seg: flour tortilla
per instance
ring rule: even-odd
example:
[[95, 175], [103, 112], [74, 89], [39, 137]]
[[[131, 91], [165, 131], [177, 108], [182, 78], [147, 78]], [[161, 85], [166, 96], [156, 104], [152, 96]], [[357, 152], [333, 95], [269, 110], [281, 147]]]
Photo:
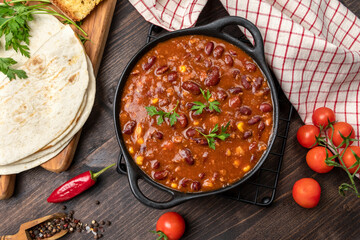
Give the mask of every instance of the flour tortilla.
[[42, 151], [29, 156], [21, 160], [30, 160], [24, 163], [18, 162], [8, 165], [4, 166], [0, 166], [0, 175], [6, 175], [19, 173], [30, 169], [36, 167], [58, 155], [69, 143], [74, 135], [79, 131], [87, 119], [91, 111], [94, 102], [96, 87], [95, 77], [93, 71], [92, 65], [88, 57], [87, 60], [87, 64], [89, 71], [89, 86], [87, 90], [87, 96], [85, 106], [82, 114], [77, 122], [77, 124], [71, 131], [71, 132], [53, 146]]
[[87, 68], [86, 54], [80, 41], [78, 40], [70, 26], [66, 26], [44, 43], [40, 48], [21, 68], [26, 71], [29, 77], [28, 79], [16, 79], [12, 81], [0, 81], [0, 163], [3, 165], [8, 165], [35, 153], [45, 147], [68, 130], [70, 131], [76, 121], [76, 116], [80, 108], [89, 83], [89, 74]]

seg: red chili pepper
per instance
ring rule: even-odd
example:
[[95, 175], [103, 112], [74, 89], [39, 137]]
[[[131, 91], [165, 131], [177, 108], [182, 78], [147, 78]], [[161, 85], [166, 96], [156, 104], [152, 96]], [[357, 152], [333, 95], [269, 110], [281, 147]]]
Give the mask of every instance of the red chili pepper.
[[56, 203], [63, 202], [69, 200], [78, 195], [92, 186], [96, 183], [96, 181], [100, 174], [101, 174], [108, 169], [115, 165], [115, 163], [107, 167], [96, 173], [93, 173], [91, 170], [83, 173], [69, 180], [53, 191], [52, 193], [47, 200], [48, 202], [52, 203]]

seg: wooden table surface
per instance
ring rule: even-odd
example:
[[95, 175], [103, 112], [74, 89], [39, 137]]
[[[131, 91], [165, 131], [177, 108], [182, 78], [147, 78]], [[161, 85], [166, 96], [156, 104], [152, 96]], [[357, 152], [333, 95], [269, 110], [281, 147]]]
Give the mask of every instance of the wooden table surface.
[[[359, 217], [360, 213], [360, 201], [351, 196], [344, 198], [338, 195], [337, 188], [347, 178], [344, 172], [338, 169], [324, 175], [316, 174], [308, 168], [305, 162], [306, 151], [296, 142], [296, 131], [303, 124], [298, 116], [294, 113], [292, 120], [275, 201], [268, 207], [261, 207], [247, 204], [216, 196], [193, 200], [171, 209], [183, 215], [187, 223], [187, 229], [183, 239], [304, 239], [360, 239]], [[16, 233], [21, 223], [53, 213], [62, 211], [63, 204], [47, 204], [46, 199], [53, 189], [70, 178], [90, 169], [97, 170], [116, 161], [119, 153], [119, 147], [114, 133], [112, 107], [115, 89], [120, 75], [126, 64], [144, 43], [150, 25], [139, 14], [126, 0], [118, 0], [97, 82], [97, 92], [95, 105], [89, 119], [84, 127], [76, 154], [71, 168], [65, 172], [57, 174], [38, 168], [17, 175], [14, 197], [8, 200], [0, 201], [0, 235]], [[93, 219], [100, 220], [110, 220], [112, 225], [106, 228], [103, 239], [157, 239], [149, 231], [155, 229], [156, 219], [167, 210], [158, 210], [147, 207], [138, 202], [131, 193], [126, 176], [119, 175], [114, 168], [102, 176], [95, 187], [65, 204], [68, 210], [74, 209], [76, 218], [88, 223]], [[314, 177], [322, 186], [322, 195], [318, 207], [309, 210], [299, 207], [292, 199], [291, 190], [295, 181], [304, 177]], [[199, 19], [200, 25], [228, 14], [218, 1], [209, 1]], [[344, 4], [360, 17], [360, 0], [343, 0]], [[84, 233], [75, 233], [64, 237], [64, 239], [92, 239], [93, 235]], [[143, 188], [146, 193], [154, 197], [159, 193], [146, 184]], [[96, 199], [100, 201], [100, 205], [95, 204]]]

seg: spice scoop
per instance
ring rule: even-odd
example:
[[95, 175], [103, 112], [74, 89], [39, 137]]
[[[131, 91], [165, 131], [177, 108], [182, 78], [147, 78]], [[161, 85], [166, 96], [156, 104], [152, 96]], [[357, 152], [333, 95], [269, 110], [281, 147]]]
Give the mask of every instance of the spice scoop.
[[[29, 240], [31, 239], [30, 235], [28, 231], [33, 227], [42, 223], [50, 220], [65, 217], [67, 216], [63, 213], [56, 213], [37, 219], [33, 220], [29, 222], [21, 224], [20, 228], [17, 234], [13, 235], [0, 236], [0, 240]], [[67, 228], [66, 230], [62, 230], [59, 232], [50, 237], [44, 239], [51, 240], [58, 239], [68, 233], [68, 232]]]

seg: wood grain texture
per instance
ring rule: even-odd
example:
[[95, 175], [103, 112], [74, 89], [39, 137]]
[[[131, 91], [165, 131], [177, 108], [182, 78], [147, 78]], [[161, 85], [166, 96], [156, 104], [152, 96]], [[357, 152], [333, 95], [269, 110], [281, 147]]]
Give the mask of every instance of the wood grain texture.
[[[337, 188], [342, 182], [347, 181], [347, 175], [338, 168], [327, 174], [316, 174], [307, 167], [305, 160], [307, 150], [301, 147], [296, 141], [296, 131], [303, 124], [298, 115], [294, 114], [292, 121], [275, 200], [270, 207], [264, 208], [230, 200], [218, 195], [190, 201], [168, 210], [158, 210], [145, 207], [135, 199], [129, 188], [127, 178], [116, 173], [115, 169], [110, 169], [99, 178], [97, 185], [72, 200], [65, 203], [67, 210], [75, 210], [75, 217], [89, 224], [93, 219], [112, 221], [111, 226], [106, 228], [103, 239], [115, 240], [129, 239], [133, 240], [156, 239], [149, 231], [155, 229], [157, 219], [166, 211], [177, 211], [185, 217], [187, 228], [183, 240], [191, 240], [276, 239], [304, 239], [359, 240], [360, 232], [358, 221], [360, 214], [359, 200], [351, 196], [344, 198], [338, 195]], [[91, 169], [96, 171], [116, 161], [119, 153], [119, 148], [114, 132], [112, 111], [114, 92], [121, 73], [129, 60], [144, 44], [149, 25], [126, 0], [118, 0], [97, 80], [97, 94], [94, 108], [88, 121], [84, 126], [71, 169], [60, 174], [55, 174], [39, 167], [17, 175], [17, 184], [13, 198], [0, 202], [0, 235], [10, 235], [17, 232], [21, 223], [56, 212], [60, 212], [63, 204], [50, 204], [45, 201], [54, 189], [72, 177]], [[291, 195], [291, 190], [295, 181], [304, 177], [314, 177], [322, 186], [322, 195], [319, 205], [313, 209], [303, 209], [294, 202]], [[218, 1], [209, 1], [199, 18], [199, 24], [204, 24], [228, 14]], [[356, 0], [348, 0], [344, 3], [360, 17], [360, 2]], [[93, 237], [89, 234], [67, 234], [63, 239], [89, 240]], [[150, 197], [163, 196], [148, 185], [141, 185], [145, 193]], [[100, 205], [95, 205], [95, 200], [100, 200]]]

